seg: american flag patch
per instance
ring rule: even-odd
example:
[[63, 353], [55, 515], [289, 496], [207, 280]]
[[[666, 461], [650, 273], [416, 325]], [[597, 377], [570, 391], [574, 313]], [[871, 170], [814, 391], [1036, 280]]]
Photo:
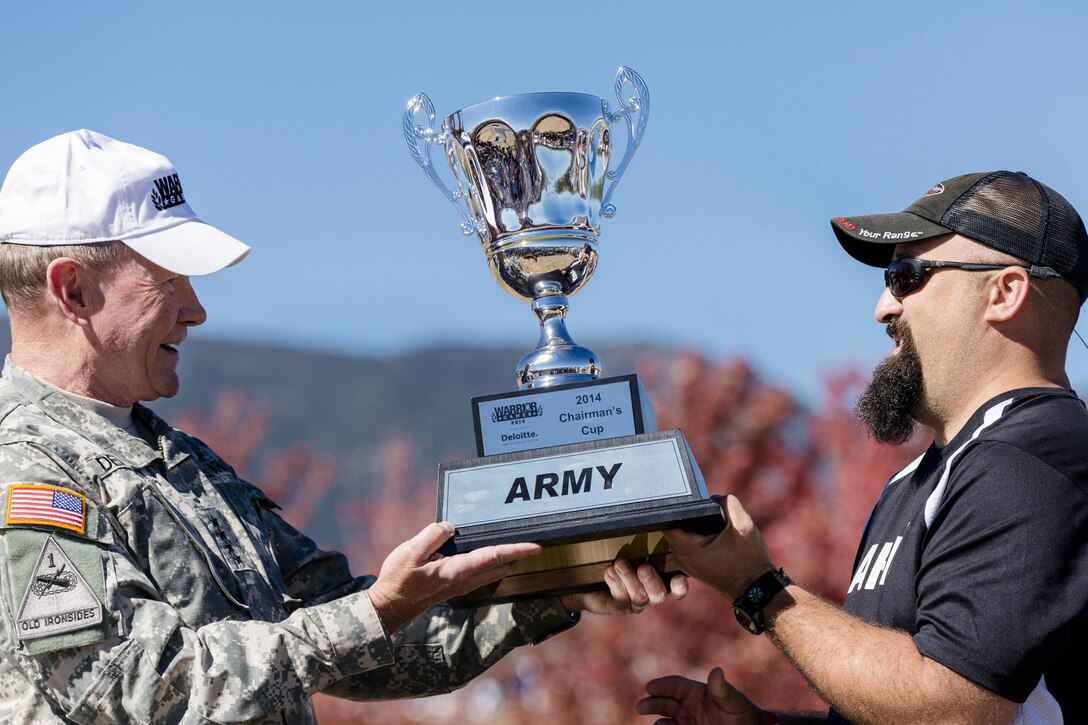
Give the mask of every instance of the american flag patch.
[[86, 504], [84, 496], [68, 489], [38, 484], [15, 484], [10, 487], [8, 497], [6, 519], [6, 524], [34, 524], [58, 527], [84, 534], [86, 524]]

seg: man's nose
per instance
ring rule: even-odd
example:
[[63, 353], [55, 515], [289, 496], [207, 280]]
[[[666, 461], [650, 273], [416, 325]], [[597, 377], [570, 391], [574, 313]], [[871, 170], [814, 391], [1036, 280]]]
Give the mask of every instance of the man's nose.
[[889, 289], [885, 287], [877, 302], [874, 312], [875, 319], [882, 324], [886, 324], [893, 319], [901, 316], [903, 311], [901, 301], [893, 296]]
[[181, 300], [181, 308], [179, 312], [179, 321], [188, 326], [197, 326], [204, 323], [207, 318], [207, 314], [200, 302], [189, 278], [184, 276], [180, 282]]

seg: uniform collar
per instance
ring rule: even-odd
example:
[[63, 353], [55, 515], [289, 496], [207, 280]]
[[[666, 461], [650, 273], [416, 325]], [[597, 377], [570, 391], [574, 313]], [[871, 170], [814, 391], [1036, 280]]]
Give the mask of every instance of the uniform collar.
[[133, 417], [149, 429], [158, 443], [157, 450], [149, 447], [104, 417], [70, 399], [62, 390], [39, 378], [12, 361], [9, 354], [5, 359], [2, 377], [15, 390], [59, 424], [76, 432], [102, 449], [117, 453], [121, 457], [139, 466], [144, 466], [157, 459], [165, 459], [168, 466], [172, 466], [184, 459], [189, 453], [178, 449], [166, 438], [173, 428], [143, 405], [137, 404], [133, 406]]

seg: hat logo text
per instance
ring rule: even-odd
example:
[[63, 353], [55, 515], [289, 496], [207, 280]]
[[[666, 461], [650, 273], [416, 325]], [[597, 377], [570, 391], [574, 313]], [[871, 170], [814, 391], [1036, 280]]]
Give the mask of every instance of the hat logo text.
[[914, 239], [923, 235], [922, 232], [909, 231], [895, 232], [884, 231], [886, 232], [872, 231], [862, 228], [858, 232], [859, 236], [872, 239], [895, 240], [907, 240]]
[[935, 195], [940, 194], [944, 192], [945, 188], [942, 183], [937, 183], [928, 190], [925, 195]]
[[174, 173], [154, 180], [154, 188], [151, 194], [151, 201], [157, 210], [161, 211], [186, 203], [178, 174]]

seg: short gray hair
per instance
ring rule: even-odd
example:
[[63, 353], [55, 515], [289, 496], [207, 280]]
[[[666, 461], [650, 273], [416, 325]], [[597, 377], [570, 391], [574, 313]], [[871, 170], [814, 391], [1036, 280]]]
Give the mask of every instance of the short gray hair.
[[38, 302], [46, 280], [47, 267], [55, 258], [68, 257], [77, 259], [93, 267], [103, 267], [116, 262], [125, 256], [127, 248], [121, 241], [110, 241], [92, 244], [43, 246], [10, 244], [0, 244], [0, 294], [9, 311], [29, 308]]

